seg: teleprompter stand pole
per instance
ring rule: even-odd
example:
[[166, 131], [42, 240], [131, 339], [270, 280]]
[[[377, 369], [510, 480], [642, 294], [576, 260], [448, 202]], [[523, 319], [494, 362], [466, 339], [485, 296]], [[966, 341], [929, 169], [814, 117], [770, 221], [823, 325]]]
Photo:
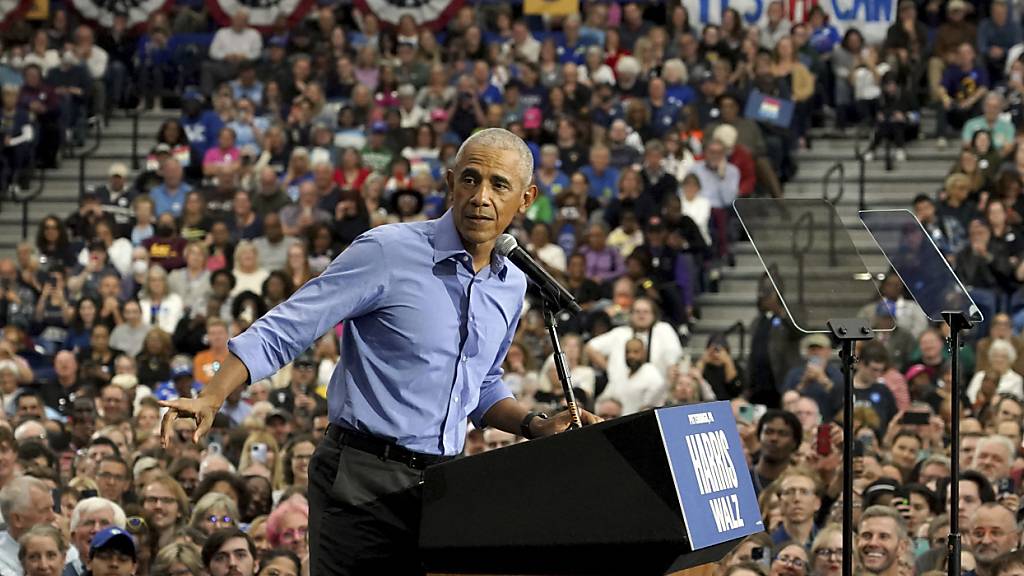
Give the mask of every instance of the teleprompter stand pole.
[[843, 434], [843, 533], [842, 572], [843, 576], [853, 576], [853, 484], [854, 402], [853, 367], [856, 360], [854, 353], [855, 342], [873, 339], [873, 331], [865, 318], [829, 320], [828, 326], [831, 331], [833, 342], [839, 349], [845, 388], [844, 399]]
[[962, 394], [960, 383], [960, 365], [959, 361], [961, 341], [960, 336], [961, 331], [970, 328], [972, 324], [970, 318], [962, 312], [945, 312], [941, 315], [951, 331], [947, 343], [951, 361], [952, 382], [950, 387], [951, 401], [951, 473], [949, 506], [950, 530], [947, 541], [947, 576], [961, 576], [961, 549], [962, 545], [958, 514], [960, 466], [959, 462], [960, 444], [960, 421]]
[[571, 416], [570, 430], [582, 428], [582, 423], [571, 380], [571, 376], [565, 356], [561, 347], [557, 331], [557, 324], [556, 311], [553, 311], [547, 298], [542, 298], [543, 303], [542, 308], [545, 323], [553, 348], [553, 358], [557, 374], [562, 387], [566, 404]]

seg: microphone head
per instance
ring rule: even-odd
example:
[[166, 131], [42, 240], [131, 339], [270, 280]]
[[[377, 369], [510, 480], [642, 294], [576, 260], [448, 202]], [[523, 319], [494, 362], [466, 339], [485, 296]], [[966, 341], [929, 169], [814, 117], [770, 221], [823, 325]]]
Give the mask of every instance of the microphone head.
[[516, 240], [511, 234], [501, 234], [496, 241], [494, 248], [494, 253], [498, 254], [499, 256], [506, 257], [519, 245]]

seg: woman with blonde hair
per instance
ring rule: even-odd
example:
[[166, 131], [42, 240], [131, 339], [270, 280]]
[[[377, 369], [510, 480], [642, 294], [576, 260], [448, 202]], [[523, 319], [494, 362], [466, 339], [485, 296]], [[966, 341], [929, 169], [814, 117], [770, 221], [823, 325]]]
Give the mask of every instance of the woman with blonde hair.
[[272, 549], [268, 539], [267, 530], [267, 524], [269, 516], [265, 515], [261, 515], [253, 519], [249, 526], [248, 532], [253, 539], [257, 550], [258, 556]]
[[299, 242], [295, 242], [288, 247], [284, 270], [285, 274], [288, 276], [296, 290], [314, 277], [312, 270], [309, 263], [308, 252], [304, 243]]
[[62, 573], [65, 558], [68, 548], [68, 543], [61, 531], [53, 526], [40, 524], [31, 528], [18, 539], [18, 559], [26, 576], [57, 576]]
[[229, 295], [234, 297], [243, 292], [248, 291], [257, 294], [261, 293], [263, 283], [269, 275], [269, 271], [263, 268], [260, 264], [258, 251], [255, 244], [247, 240], [241, 240], [234, 250], [234, 265], [233, 274], [237, 282]]
[[[249, 434], [244, 444], [239, 460], [238, 470], [244, 471], [255, 463], [263, 465], [268, 469], [274, 471], [280, 451], [280, 447], [274, 437], [265, 430], [256, 430]], [[274, 485], [278, 484], [275, 477]]]
[[184, 303], [181, 297], [169, 290], [168, 279], [168, 274], [164, 268], [158, 265], [151, 265], [146, 273], [142, 296], [139, 302], [142, 314], [142, 322], [147, 325], [155, 324], [169, 334], [173, 333], [184, 313]]
[[787, 36], [779, 40], [775, 48], [772, 72], [775, 77], [790, 82], [792, 98], [795, 102], [796, 106], [791, 127], [799, 138], [801, 148], [806, 147], [805, 135], [809, 127], [811, 99], [815, 90], [815, 75], [798, 59], [797, 52], [792, 37]]
[[199, 548], [192, 544], [176, 542], [160, 549], [156, 556], [150, 572], [150, 576], [169, 576], [181, 574], [204, 574], [205, 570], [202, 564], [201, 556]]
[[239, 521], [239, 513], [236, 503], [228, 496], [220, 492], [209, 492], [197, 501], [194, 507], [189, 524], [193, 528], [199, 530], [208, 535], [220, 529], [237, 526]]
[[817, 576], [839, 576], [842, 570], [843, 535], [841, 526], [833, 523], [827, 525], [820, 530], [814, 539], [810, 552], [811, 558], [811, 573]]
[[185, 306], [193, 310], [201, 310], [207, 298], [212, 292], [210, 281], [211, 272], [207, 268], [207, 247], [200, 242], [190, 242], [186, 247], [184, 253], [186, 267], [170, 272], [168, 279], [168, 284], [171, 292], [179, 295], [182, 299]]

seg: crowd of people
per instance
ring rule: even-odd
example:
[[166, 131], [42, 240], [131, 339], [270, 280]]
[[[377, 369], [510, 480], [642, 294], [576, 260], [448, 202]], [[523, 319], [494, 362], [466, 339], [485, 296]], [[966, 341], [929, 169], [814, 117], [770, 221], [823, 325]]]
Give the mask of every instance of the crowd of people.
[[[256, 30], [242, 9], [221, 29], [195, 3], [177, 3], [136, 31], [117, 13], [109, 30], [74, 20], [74, 13], [57, 5], [39, 27], [20, 21], [4, 32], [0, 49], [0, 190], [22, 185], [84, 140], [88, 121], [129, 108], [162, 109], [163, 120], [138, 171], [113, 161], [103, 182], [90, 182], [74, 214], [46, 216], [12, 259], [0, 260], [0, 389], [4, 404], [0, 438], [0, 574], [55, 575], [299, 574], [307, 571], [308, 461], [328, 426], [325, 391], [340, 358], [338, 325], [284, 370], [229, 397], [211, 433], [194, 446], [186, 420], [177, 421], [170, 446], [160, 446], [158, 401], [196, 395], [228, 356], [227, 341], [323, 271], [357, 236], [375, 226], [437, 218], [447, 207], [445, 175], [462, 141], [478, 128], [502, 126], [525, 139], [534, 155], [539, 199], [509, 230], [575, 296], [585, 311], [558, 324], [578, 399], [605, 420], [657, 406], [731, 400], [768, 530], [741, 543], [716, 570], [727, 576], [838, 575], [842, 555], [840, 426], [843, 382], [827, 338], [799, 334], [767, 281], [758, 286], [750, 349], [742, 359], [721, 334], [700, 351], [688, 346], [701, 292], [717, 289], [739, 234], [730, 206], [736, 197], [781, 196], [817, 123], [841, 131], [870, 129], [904, 161], [909, 140], [934, 136], [942, 146], [960, 129], [961, 151], [941, 190], [921, 190], [913, 209], [983, 309], [987, 319], [962, 350], [966, 400], [961, 451], [950, 450], [950, 366], [944, 328], [927, 322], [894, 273], [881, 282], [882, 303], [865, 303], [864, 316], [894, 329], [861, 346], [855, 377], [857, 569], [892, 576], [943, 570], [950, 457], [961, 461], [959, 516], [965, 537], [964, 567], [981, 576], [1019, 575], [1024, 409], [1024, 313], [1020, 302], [1024, 158], [1021, 8], [1003, 0], [976, 3], [902, 0], [883, 43], [871, 44], [853, 27], [840, 33], [821, 8], [810, 9], [806, 22], [792, 21], [783, 2], [774, 0], [762, 25], [747, 25], [733, 8], [724, 12], [721, 25], [697, 25], [681, 4], [584, 2], [580, 15], [540, 19], [494, 3], [464, 4], [441, 31], [421, 28], [408, 16], [389, 28], [374, 16], [327, 3], [298, 26]], [[563, 397], [540, 307], [531, 293], [503, 366], [505, 380], [525, 406], [558, 410]], [[523, 440], [503, 431], [471, 428], [464, 443], [466, 457]], [[750, 104], [766, 96], [793, 103], [792, 120], [780, 126]], [[199, 52], [170, 49], [175, 38], [209, 36]], [[931, 107], [938, 120], [935, 135], [921, 133], [921, 109]]]

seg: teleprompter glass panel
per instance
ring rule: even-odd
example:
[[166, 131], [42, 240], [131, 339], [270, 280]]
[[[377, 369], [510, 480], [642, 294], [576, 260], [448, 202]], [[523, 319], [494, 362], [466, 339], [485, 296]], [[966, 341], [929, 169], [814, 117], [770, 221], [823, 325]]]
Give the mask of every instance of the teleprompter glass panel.
[[864, 210], [859, 213], [862, 222], [924, 313], [930, 320], [940, 322], [946, 312], [963, 313], [974, 323], [983, 321], [983, 315], [951, 268], [948, 262], [918, 219], [911, 211], [903, 209], [887, 210]]
[[[848, 232], [833, 205], [822, 199], [803, 199], [745, 198], [734, 201], [734, 207], [745, 230], [773, 284], [788, 315], [798, 329], [806, 333], [819, 332], [829, 333], [828, 321], [855, 318], [864, 306], [881, 302], [881, 297]], [[891, 319], [886, 309], [876, 312]]]

